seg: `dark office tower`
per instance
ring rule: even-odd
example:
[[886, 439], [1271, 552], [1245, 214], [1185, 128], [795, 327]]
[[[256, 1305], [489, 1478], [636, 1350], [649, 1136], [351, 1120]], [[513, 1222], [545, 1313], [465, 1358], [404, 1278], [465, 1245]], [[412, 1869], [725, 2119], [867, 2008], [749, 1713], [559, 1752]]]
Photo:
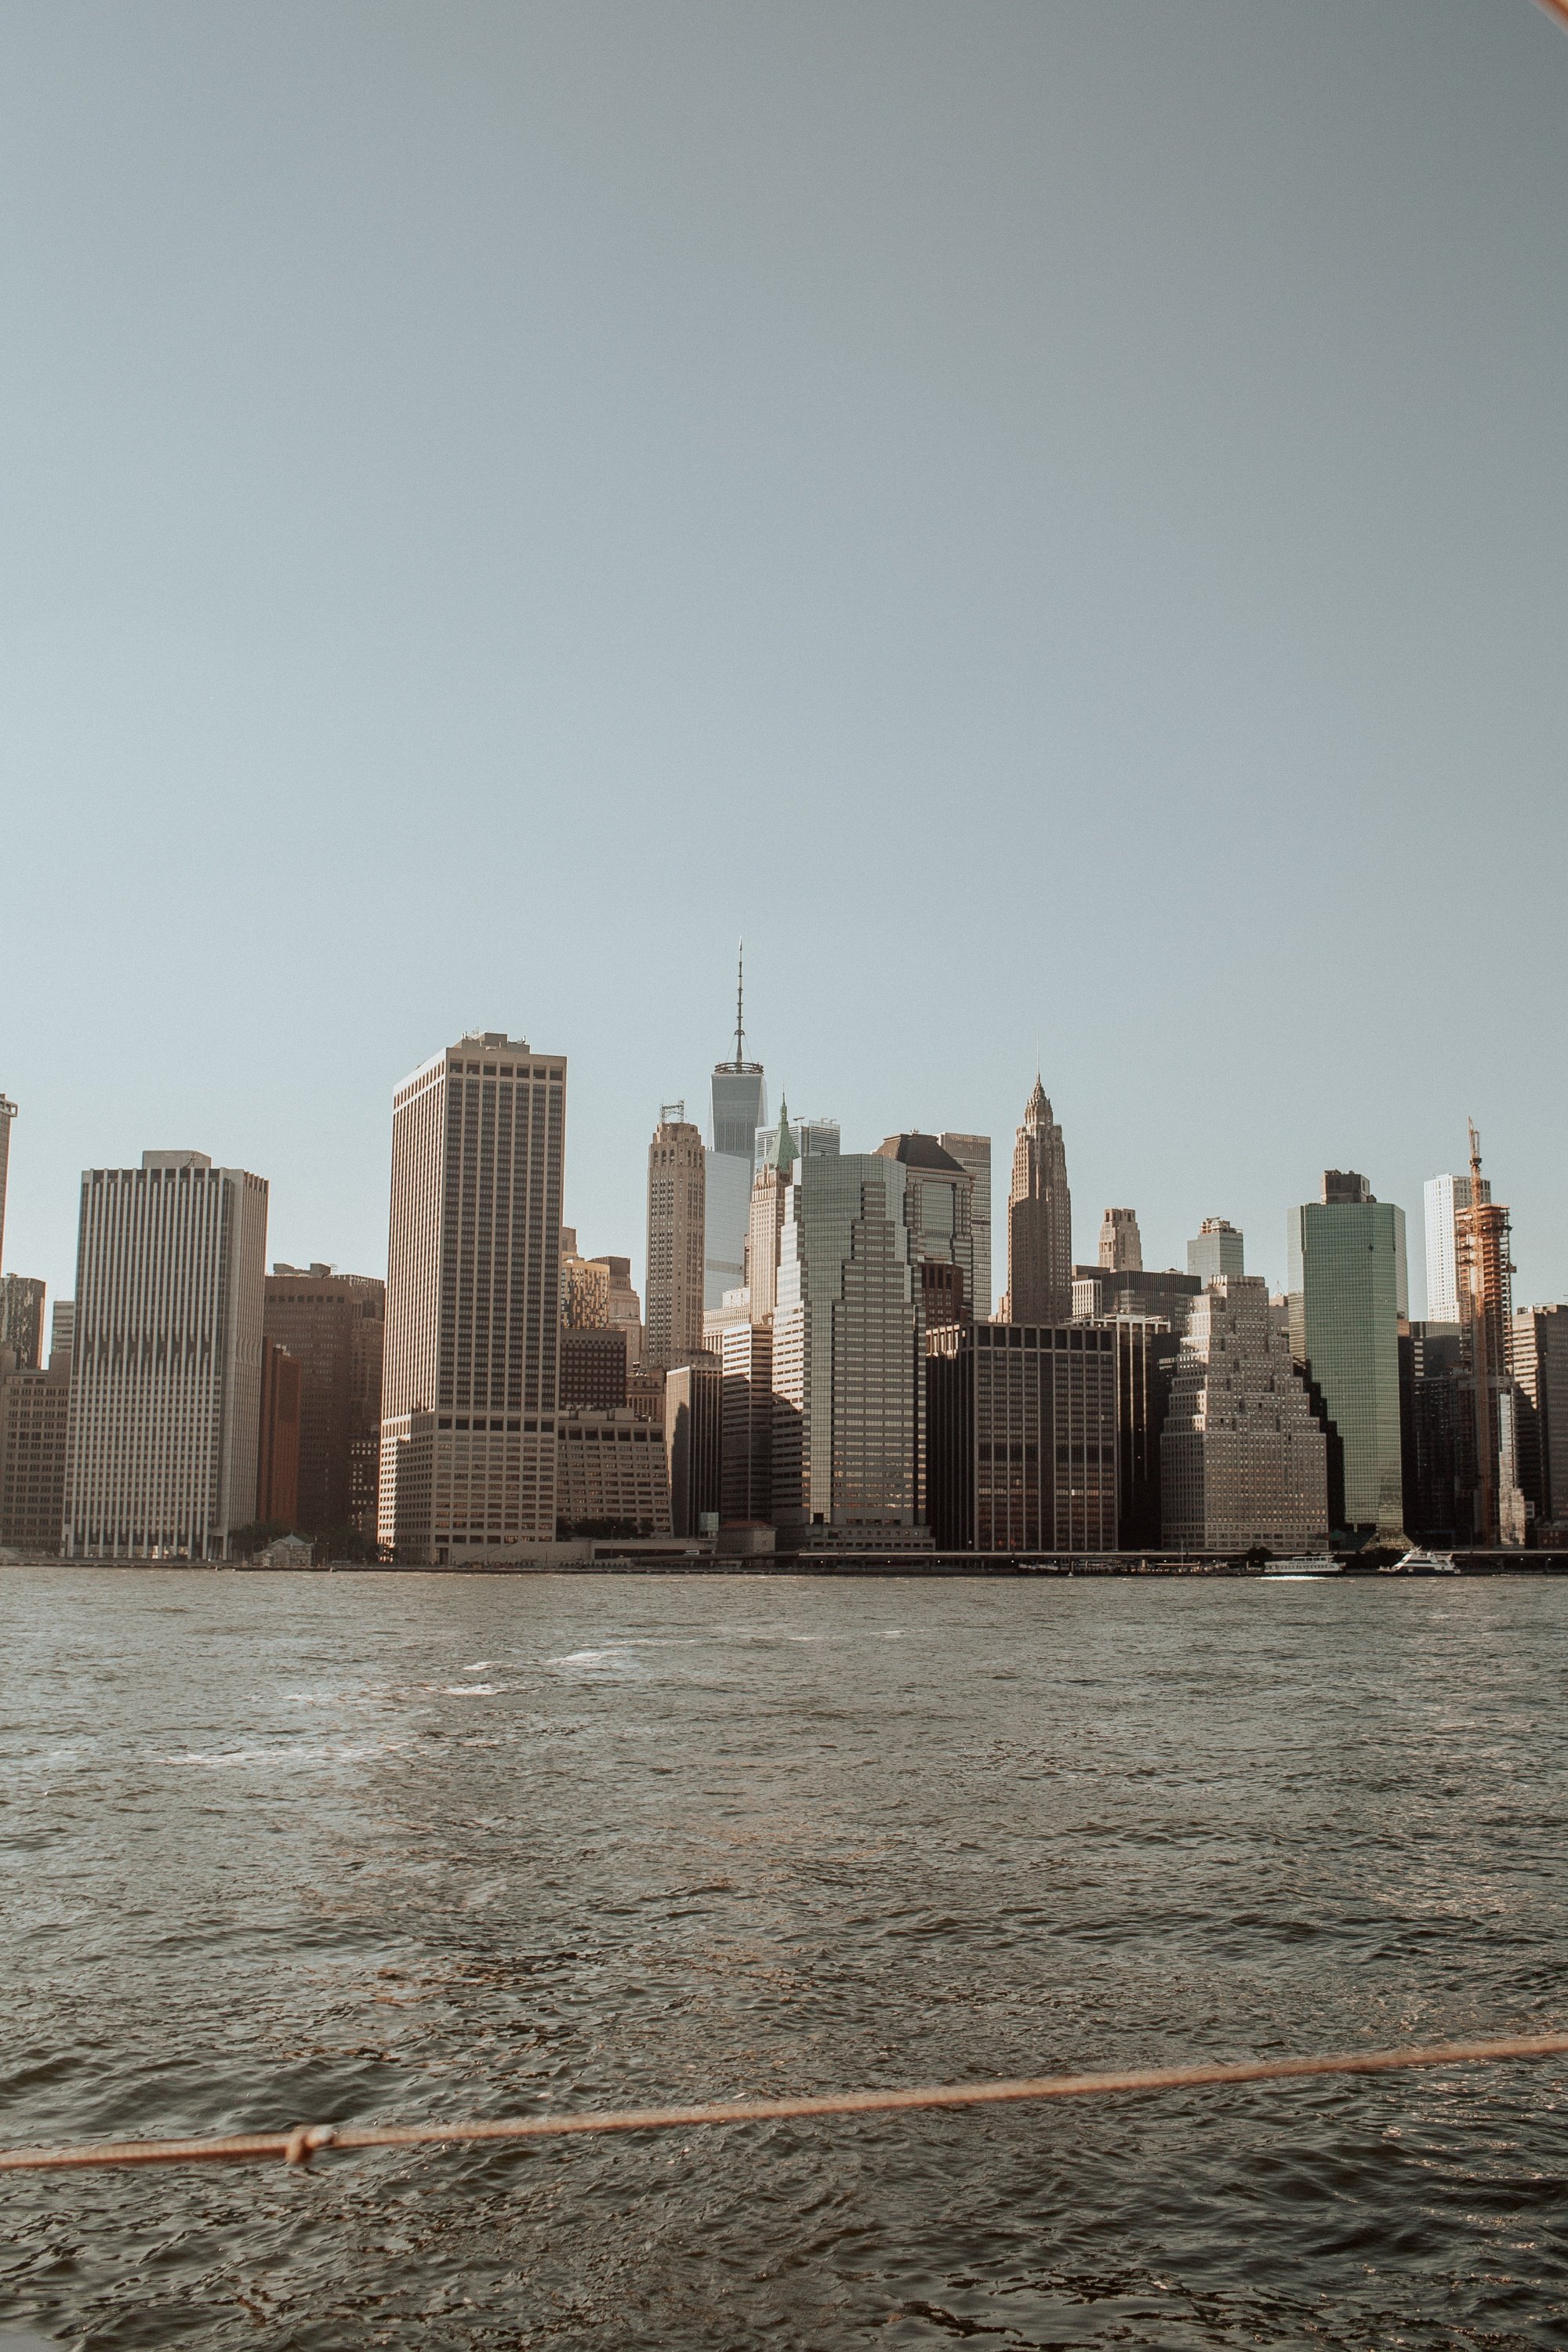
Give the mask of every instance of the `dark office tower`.
[[1103, 1214], [1099, 1244], [1099, 1266], [1115, 1274], [1139, 1273], [1142, 1270], [1141, 1236], [1135, 1212], [1131, 1208], [1114, 1207], [1106, 1209]]
[[1471, 1541], [1475, 1480], [1473, 1402], [1463, 1334], [1458, 1322], [1416, 1320], [1402, 1337], [1401, 1350], [1408, 1361], [1409, 1422], [1415, 1461], [1407, 1464], [1408, 1529], [1419, 1540], [1451, 1545]]
[[305, 1269], [277, 1263], [266, 1283], [264, 1336], [286, 1349], [300, 1366], [300, 1404], [297, 1507], [291, 1523], [304, 1533], [321, 1536], [353, 1531], [373, 1542], [376, 1532], [383, 1344], [385, 1328], [385, 1285], [377, 1277], [336, 1274], [330, 1265], [317, 1261]]
[[775, 1401], [773, 1392], [773, 1328], [771, 1313], [764, 1321], [738, 1323], [724, 1328], [717, 1341], [721, 1365], [721, 1519], [726, 1523], [766, 1522], [773, 1514], [773, 1443]]
[[301, 1364], [273, 1339], [264, 1339], [262, 1352], [257, 1516], [260, 1524], [279, 1525], [291, 1531], [298, 1528], [299, 1475], [300, 1443]]
[[560, 1371], [560, 1401], [563, 1408], [585, 1407], [604, 1412], [624, 1408], [627, 1401], [627, 1350], [624, 1329], [564, 1327], [561, 1334]]
[[1071, 1209], [1062, 1135], [1038, 1076], [1016, 1140], [1008, 1213], [1008, 1290], [1005, 1320], [1034, 1326], [1066, 1324], [1072, 1315]]
[[711, 1358], [671, 1369], [666, 1377], [664, 1430], [668, 1475], [672, 1533], [678, 1537], [692, 1537], [715, 1529], [721, 1503], [721, 1449], [722, 1376], [719, 1360]]
[[8, 1349], [16, 1370], [35, 1370], [41, 1367], [46, 1285], [42, 1279], [12, 1274], [0, 1276], [0, 1349]]
[[52, 1556], [59, 1550], [63, 1516], [70, 1366], [69, 1349], [52, 1352], [48, 1370], [0, 1370], [0, 1546]]
[[1117, 1543], [1117, 1360], [1115, 1335], [1108, 1328], [1071, 1326], [1046, 1328], [984, 1322], [944, 1327], [931, 1333], [927, 1342], [927, 1507], [938, 1549], [996, 1553], [1113, 1550]]
[[712, 1311], [721, 1307], [725, 1291], [742, 1286], [745, 1281], [744, 1257], [757, 1133], [766, 1124], [767, 1104], [763, 1066], [744, 1057], [743, 953], [738, 970], [734, 1058], [715, 1066], [711, 1079], [711, 1146], [706, 1152], [704, 1214], [702, 1307]]
[[1161, 1511], [1162, 1473], [1161, 1441], [1171, 1395], [1173, 1368], [1180, 1352], [1181, 1335], [1160, 1319], [1124, 1317], [1109, 1325], [1117, 1355], [1118, 1547], [1124, 1550], [1159, 1548], [1163, 1536]]
[[566, 1062], [498, 1032], [469, 1034], [438, 1054], [395, 1089], [380, 1475], [379, 1538], [410, 1564], [446, 1565], [486, 1551], [555, 1537], [562, 1208]]
[[1568, 1519], [1568, 1305], [1552, 1304], [1516, 1311], [1512, 1318], [1512, 1376], [1520, 1392], [1525, 1469], [1524, 1490], [1538, 1520], [1560, 1528]]

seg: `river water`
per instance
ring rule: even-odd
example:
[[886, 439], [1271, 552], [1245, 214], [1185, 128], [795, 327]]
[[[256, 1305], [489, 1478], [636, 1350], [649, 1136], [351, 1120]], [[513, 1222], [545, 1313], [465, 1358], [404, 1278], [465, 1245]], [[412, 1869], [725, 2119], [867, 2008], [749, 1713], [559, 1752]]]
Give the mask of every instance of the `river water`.
[[[1328, 1583], [252, 1575], [0, 1570], [5, 2143], [279, 2128], [298, 2119], [420, 2119], [968, 2078], [1551, 2029], [1568, 2020], [1563, 1706], [1568, 1666], [1568, 1580]], [[862, 2346], [1511, 2347], [1568, 2345], [1565, 2067], [1554, 2062], [1505, 2069], [589, 2142], [522, 2152], [328, 2157], [302, 2177], [275, 2166], [10, 2179], [0, 2245], [0, 2331], [79, 2347], [584, 2347], [584, 2352]]]

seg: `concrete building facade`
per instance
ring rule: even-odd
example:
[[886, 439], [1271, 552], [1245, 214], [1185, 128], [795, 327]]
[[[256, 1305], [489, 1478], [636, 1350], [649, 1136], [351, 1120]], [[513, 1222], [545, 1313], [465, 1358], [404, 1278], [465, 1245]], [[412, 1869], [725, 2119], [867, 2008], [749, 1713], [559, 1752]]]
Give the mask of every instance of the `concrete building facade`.
[[254, 1522], [256, 1507], [268, 1188], [263, 1179], [191, 1151], [147, 1151], [139, 1169], [90, 1170], [82, 1176], [62, 1549], [68, 1557], [114, 1560], [227, 1558], [231, 1532]]
[[684, 1118], [684, 1103], [664, 1105], [648, 1151], [645, 1359], [651, 1369], [663, 1368], [700, 1348], [704, 1294], [706, 1159], [700, 1129]]
[[567, 1064], [503, 1033], [474, 1033], [436, 1055], [395, 1090], [378, 1535], [403, 1560], [439, 1564], [521, 1543], [554, 1539], [556, 1518], [561, 1215]]
[[1289, 1346], [1270, 1318], [1268, 1287], [1261, 1278], [1242, 1276], [1211, 1283], [1195, 1301], [1174, 1362], [1162, 1441], [1162, 1539], [1165, 1546], [1205, 1552], [1243, 1552], [1258, 1545], [1285, 1556], [1322, 1553], [1329, 1538], [1326, 1440], [1292, 1365]]
[[36, 1370], [42, 1367], [46, 1286], [41, 1278], [8, 1274], [0, 1276], [0, 1356], [7, 1359], [15, 1370]]
[[1135, 1211], [1125, 1207], [1110, 1207], [1103, 1212], [1100, 1237], [1098, 1261], [1100, 1267], [1117, 1275], [1137, 1273], [1142, 1270], [1141, 1234]]
[[662, 1424], [639, 1419], [629, 1408], [606, 1412], [576, 1407], [558, 1414], [558, 1535], [566, 1539], [574, 1534], [649, 1538], [671, 1533], [668, 1468]]

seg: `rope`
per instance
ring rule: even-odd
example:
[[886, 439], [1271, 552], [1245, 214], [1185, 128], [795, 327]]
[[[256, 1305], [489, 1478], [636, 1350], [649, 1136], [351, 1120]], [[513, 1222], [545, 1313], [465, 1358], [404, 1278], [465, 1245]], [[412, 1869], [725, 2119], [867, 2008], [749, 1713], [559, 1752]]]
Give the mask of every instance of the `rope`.
[[0, 2172], [199, 2161], [281, 2158], [291, 2167], [306, 2168], [316, 2151], [524, 2141], [581, 2135], [700, 2127], [969, 2106], [1121, 2093], [1150, 2093], [1341, 2074], [1367, 2074], [1415, 2068], [1500, 2063], [1568, 2054], [1568, 2032], [1384, 2051], [1143, 2069], [900, 2090], [867, 2091], [716, 2104], [395, 2126], [296, 2126], [288, 2132], [177, 2140], [114, 2143], [0, 2152]]

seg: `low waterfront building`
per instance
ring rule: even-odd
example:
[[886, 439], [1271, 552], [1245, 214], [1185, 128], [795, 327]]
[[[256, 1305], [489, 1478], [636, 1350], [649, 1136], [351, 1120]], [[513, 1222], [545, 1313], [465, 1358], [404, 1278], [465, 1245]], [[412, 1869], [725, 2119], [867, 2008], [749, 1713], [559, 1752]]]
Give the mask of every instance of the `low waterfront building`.
[[656, 1537], [671, 1533], [669, 1486], [662, 1423], [639, 1419], [630, 1408], [606, 1412], [575, 1408], [558, 1413], [557, 1534], [564, 1539], [576, 1535]]

